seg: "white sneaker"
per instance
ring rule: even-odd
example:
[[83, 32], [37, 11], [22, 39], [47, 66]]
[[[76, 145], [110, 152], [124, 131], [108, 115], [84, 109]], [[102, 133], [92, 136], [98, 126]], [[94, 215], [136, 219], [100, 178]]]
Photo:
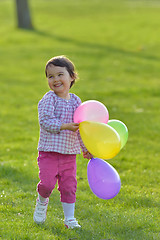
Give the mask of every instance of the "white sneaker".
[[43, 203], [42, 201], [41, 203], [39, 199], [37, 199], [35, 210], [33, 220], [34, 218], [34, 220], [37, 224], [44, 223], [46, 219], [47, 211], [47, 210], [49, 199], [47, 199], [47, 201]]
[[68, 220], [64, 220], [64, 223], [67, 228], [72, 228], [70, 229], [76, 228], [80, 228], [82, 227], [78, 224], [78, 220], [77, 222], [75, 218], [72, 219]]

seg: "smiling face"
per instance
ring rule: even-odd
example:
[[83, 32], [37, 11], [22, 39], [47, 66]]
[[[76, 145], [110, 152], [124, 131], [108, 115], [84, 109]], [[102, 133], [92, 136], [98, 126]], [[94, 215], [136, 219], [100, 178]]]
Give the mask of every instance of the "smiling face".
[[74, 80], [70, 75], [66, 68], [67, 67], [54, 66], [53, 64], [49, 64], [47, 68], [47, 76], [48, 84], [51, 90], [53, 90], [57, 96], [62, 97], [60, 98], [68, 99], [70, 98], [69, 91], [71, 84], [72, 81]]

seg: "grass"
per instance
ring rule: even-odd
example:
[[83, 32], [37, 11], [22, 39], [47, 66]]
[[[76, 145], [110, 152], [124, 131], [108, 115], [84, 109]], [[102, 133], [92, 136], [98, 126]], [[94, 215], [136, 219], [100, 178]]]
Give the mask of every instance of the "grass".
[[[9, 0], [2, 1], [0, 3], [0, 19], [1, 23], [0, 30], [0, 104], [0, 142], [1, 146], [0, 161], [0, 239], [10, 240], [27, 239], [45, 239], [66, 240], [73, 239], [96, 240], [105, 240], [109, 239], [120, 240], [159, 239], [160, 210], [159, 197], [160, 192], [159, 147], [160, 129], [159, 118], [160, 112], [159, 105], [160, 99], [159, 90], [160, 30], [160, 4], [157, 0], [149, 1], [115, 0], [111, 2], [106, 0], [87, 0], [69, 1], [59, 0], [52, 1], [34, 0], [30, 1], [34, 27], [32, 31], [17, 29], [13, 1]], [[129, 138], [125, 148], [113, 159], [107, 161], [116, 168], [120, 176], [122, 184], [121, 191], [115, 198], [105, 201], [96, 197], [89, 188], [87, 178], [87, 161], [80, 154], [77, 158], [77, 174], [78, 184], [76, 210], [76, 216], [82, 226], [82, 230], [68, 230], [64, 228], [62, 223], [63, 215], [58, 191], [54, 191], [51, 197], [46, 223], [42, 226], [37, 226], [32, 220], [36, 196], [36, 185], [39, 180], [36, 160], [37, 156], [37, 145], [39, 134], [37, 114], [37, 103], [48, 89], [44, 73], [44, 67], [47, 60], [53, 56], [61, 54], [66, 55], [73, 60], [77, 68], [80, 79], [72, 90], [81, 97], [82, 101], [93, 99], [103, 102], [107, 106], [111, 119], [115, 118], [124, 122], [129, 130]]]

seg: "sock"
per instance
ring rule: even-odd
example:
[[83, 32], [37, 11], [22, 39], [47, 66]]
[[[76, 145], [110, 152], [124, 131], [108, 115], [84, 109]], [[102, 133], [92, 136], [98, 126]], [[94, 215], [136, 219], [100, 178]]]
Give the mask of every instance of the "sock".
[[38, 192], [38, 199], [39, 199], [41, 203], [45, 203], [47, 200], [47, 198], [43, 198]]
[[65, 220], [75, 219], [74, 218], [74, 213], [75, 207], [75, 203], [68, 203], [62, 202], [63, 209], [64, 213]]

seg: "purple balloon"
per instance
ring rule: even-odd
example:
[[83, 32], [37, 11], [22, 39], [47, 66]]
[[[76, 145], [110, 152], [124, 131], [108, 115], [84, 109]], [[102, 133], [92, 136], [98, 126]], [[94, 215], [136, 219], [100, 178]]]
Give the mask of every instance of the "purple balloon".
[[89, 185], [93, 193], [98, 197], [102, 199], [110, 199], [114, 197], [119, 193], [121, 186], [121, 181], [119, 176], [116, 170], [108, 163], [101, 159], [97, 158], [92, 158], [89, 162], [87, 168], [87, 173]]

